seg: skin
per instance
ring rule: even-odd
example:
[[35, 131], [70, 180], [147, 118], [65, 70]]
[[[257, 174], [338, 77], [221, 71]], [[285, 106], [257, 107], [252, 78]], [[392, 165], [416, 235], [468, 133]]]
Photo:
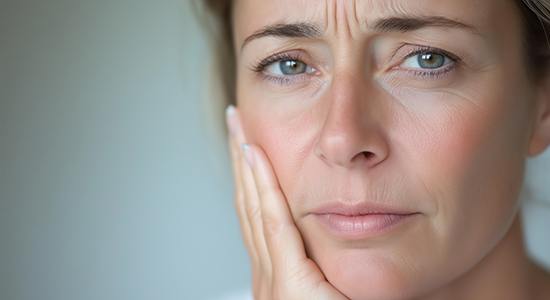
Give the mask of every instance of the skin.
[[[490, 0], [422, 1], [345, 1], [237, 0], [234, 5], [234, 41], [237, 58], [237, 109], [230, 109], [228, 114], [236, 184], [236, 204], [246, 245], [253, 263], [254, 293], [257, 299], [549, 299], [550, 275], [529, 260], [524, 250], [519, 213], [519, 194], [523, 184], [525, 160], [545, 150], [550, 142], [550, 80], [535, 81], [528, 76], [521, 40], [521, 16], [513, 1]], [[335, 239], [309, 214], [321, 204], [337, 200], [344, 202], [376, 201], [413, 209], [421, 213], [407, 224], [382, 236], [358, 241]], [[410, 32], [373, 32], [368, 25], [376, 19], [396, 15], [442, 16], [472, 25], [477, 33], [459, 28], [430, 27]], [[444, 50], [460, 58], [454, 69], [438, 78], [420, 78], [403, 56], [419, 46], [429, 46]], [[291, 78], [284, 84], [272, 78], [276, 65], [260, 72], [252, 71], [257, 62], [275, 53], [291, 53], [316, 71]], [[314, 38], [262, 37], [243, 45], [246, 38], [266, 25], [288, 22], [312, 22], [319, 25], [323, 35]], [[241, 143], [251, 144], [245, 154], [238, 148]], [[247, 154], [253, 164], [244, 162]]]

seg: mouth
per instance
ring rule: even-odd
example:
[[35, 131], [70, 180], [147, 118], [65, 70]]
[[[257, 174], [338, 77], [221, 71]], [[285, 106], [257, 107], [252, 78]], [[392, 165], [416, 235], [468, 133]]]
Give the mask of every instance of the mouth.
[[354, 240], [371, 238], [389, 233], [406, 222], [411, 220], [416, 216], [420, 215], [420, 212], [412, 210], [387, 206], [383, 206], [370, 203], [362, 203], [351, 205], [347, 205], [340, 202], [334, 202], [314, 210], [311, 214], [329, 233], [341, 239]]

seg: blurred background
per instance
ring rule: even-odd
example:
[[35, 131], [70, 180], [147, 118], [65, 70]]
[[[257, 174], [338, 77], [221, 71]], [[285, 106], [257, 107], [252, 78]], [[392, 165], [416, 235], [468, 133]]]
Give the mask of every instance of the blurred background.
[[[216, 299], [248, 288], [250, 275], [247, 255], [242, 243], [232, 201], [233, 190], [230, 164], [220, 116], [210, 104], [205, 80], [211, 63], [207, 41], [190, 8], [190, 0], [93, 0], [0, 0], [0, 300], [129, 299]], [[525, 209], [529, 249], [535, 258], [550, 267], [550, 208], [550, 156], [548, 152], [529, 162], [528, 180], [533, 188]]]

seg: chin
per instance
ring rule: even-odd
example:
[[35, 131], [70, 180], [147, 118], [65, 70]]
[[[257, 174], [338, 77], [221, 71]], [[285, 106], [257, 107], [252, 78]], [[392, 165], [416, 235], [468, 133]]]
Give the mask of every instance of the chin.
[[418, 222], [396, 228], [392, 231], [382, 235], [370, 238], [353, 240], [334, 237], [315, 224], [304, 222], [300, 224], [308, 256], [315, 261], [324, 274], [325, 278], [344, 295], [353, 300], [406, 300], [415, 299], [448, 280], [447, 276], [430, 276], [430, 274], [441, 274], [441, 270], [437, 266], [441, 266], [446, 256], [432, 248], [435, 238], [426, 227], [426, 222]]
[[385, 252], [372, 249], [341, 249], [332, 253], [324, 253], [323, 258], [317, 261], [324, 273], [327, 280], [342, 293], [352, 300], [409, 300], [415, 295], [421, 294], [423, 289], [421, 273], [425, 273], [415, 268], [414, 263], [409, 263], [410, 260], [397, 253]]

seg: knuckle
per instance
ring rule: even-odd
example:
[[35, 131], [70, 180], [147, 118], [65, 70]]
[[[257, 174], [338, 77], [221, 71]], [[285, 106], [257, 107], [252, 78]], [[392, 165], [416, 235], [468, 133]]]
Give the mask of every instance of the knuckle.
[[278, 221], [276, 217], [271, 214], [266, 214], [263, 218], [263, 225], [265, 233], [269, 236], [272, 237], [276, 236], [281, 232], [282, 226], [281, 222]]
[[246, 248], [250, 259], [252, 270], [254, 270], [258, 268], [259, 264], [259, 260], [257, 252], [253, 245], [253, 243], [252, 241], [248, 241], [248, 243], [246, 243]]
[[253, 220], [261, 218], [261, 209], [259, 206], [253, 205], [249, 205], [246, 207], [246, 211], [247, 213]]

